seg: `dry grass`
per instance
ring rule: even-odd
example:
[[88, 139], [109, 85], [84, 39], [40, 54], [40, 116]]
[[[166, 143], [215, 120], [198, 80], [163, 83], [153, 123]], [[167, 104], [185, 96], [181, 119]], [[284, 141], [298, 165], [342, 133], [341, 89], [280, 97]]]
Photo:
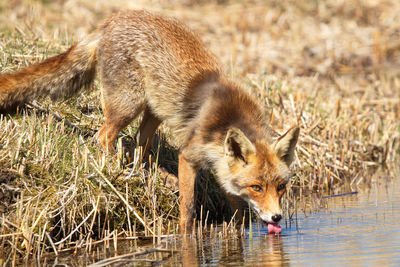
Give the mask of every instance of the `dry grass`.
[[[40, 1], [14, 0], [0, 2], [0, 66], [2, 72], [12, 71], [62, 51], [94, 29], [102, 19], [119, 10], [145, 8], [179, 18], [196, 30], [219, 58], [227, 73], [259, 97], [264, 104], [277, 133], [294, 124], [301, 124], [302, 130], [294, 168], [296, 173], [287, 197], [290, 201], [305, 190], [329, 193], [356, 189], [358, 184], [369, 182], [369, 170], [385, 165], [390, 167], [399, 161], [400, 125], [400, 26], [400, 3], [395, 0], [373, 1], [267, 1], [204, 1], [199, 5], [191, 1], [130, 1], [126, 0], [104, 1]], [[46, 252], [90, 244], [98, 240], [156, 234], [170, 234], [175, 232], [178, 213], [176, 185], [166, 184], [156, 163], [149, 168], [140, 160], [139, 151], [128, 161], [122, 148], [135, 132], [135, 123], [122, 134], [124, 141], [120, 139], [118, 155], [113, 158], [104, 156], [93, 139], [53, 118], [55, 114], [91, 134], [99, 128], [103, 120], [99, 105], [98, 90], [92, 90], [62, 103], [51, 103], [46, 99], [40, 101], [43, 109], [29, 108], [21, 113], [0, 117], [0, 251], [0, 264], [12, 262], [27, 256], [39, 256]], [[203, 173], [198, 186], [200, 190], [198, 203], [204, 205], [203, 219], [209, 209], [209, 221], [226, 216], [226, 206], [213, 182], [208, 182], [209, 173]], [[176, 151], [166, 143], [174, 144], [167, 128], [161, 126], [162, 138], [153, 160], [176, 174]]]

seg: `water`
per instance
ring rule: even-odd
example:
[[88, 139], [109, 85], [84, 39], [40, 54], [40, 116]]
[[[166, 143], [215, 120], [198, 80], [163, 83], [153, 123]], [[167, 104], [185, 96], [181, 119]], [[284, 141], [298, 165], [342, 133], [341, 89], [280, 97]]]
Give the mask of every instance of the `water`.
[[285, 251], [285, 260], [291, 263], [304, 263], [318, 265], [338, 264], [371, 265], [381, 264], [390, 265], [400, 265], [400, 192], [394, 182], [386, 184], [376, 185], [368, 192], [364, 192], [357, 195], [328, 199], [327, 204], [329, 208], [325, 211], [314, 213], [306, 218], [302, 217], [299, 222], [300, 234], [295, 229], [288, 229], [282, 239], [282, 251]]
[[[297, 266], [334, 266], [338, 265], [355, 266], [400, 266], [400, 180], [377, 175], [367, 186], [357, 188], [358, 194], [348, 195], [323, 199], [312, 196], [298, 205], [304, 207], [312, 207], [312, 212], [299, 208], [296, 215], [281, 224], [283, 229], [282, 235], [268, 235], [266, 227], [259, 224], [254, 225], [252, 239], [249, 234], [240, 238], [236, 236], [198, 239], [176, 240], [167, 242], [169, 252], [152, 252], [136, 258], [124, 257], [129, 260], [116, 261], [110, 266], [151, 266], [155, 265], [168, 266], [285, 266], [290, 265]], [[103, 258], [115, 256], [108, 253], [96, 253], [89, 255], [85, 253], [78, 254], [74, 256], [68, 255], [56, 258], [55, 262], [78, 266], [96, 263]], [[134, 252], [132, 244], [119, 243], [118, 255]], [[54, 258], [45, 262], [54, 262]], [[152, 243], [146, 247], [153, 247]]]
[[337, 266], [337, 265], [372, 266], [380, 265], [387, 266], [400, 266], [400, 184], [398, 179], [390, 179], [386, 177], [379, 177], [378, 182], [372, 182], [371, 186], [360, 190], [358, 194], [322, 199], [320, 205], [320, 211], [310, 213], [297, 214], [297, 222], [288, 223], [287, 228], [283, 222], [283, 232], [282, 236], [267, 235], [267, 229], [260, 227], [255, 229], [252, 240], [248, 237], [239, 239], [206, 239], [195, 246], [187, 246], [185, 254], [195, 256], [196, 260], [181, 259], [192, 264], [216, 266], [223, 265], [261, 266], [278, 265]]

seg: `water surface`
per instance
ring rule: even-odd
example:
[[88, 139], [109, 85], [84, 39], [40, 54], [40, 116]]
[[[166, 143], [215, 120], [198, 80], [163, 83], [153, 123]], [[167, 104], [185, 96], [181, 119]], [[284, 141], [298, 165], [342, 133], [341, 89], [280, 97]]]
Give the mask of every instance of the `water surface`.
[[253, 238], [232, 238], [228, 240], [220, 239], [206, 239], [198, 243], [196, 247], [186, 248], [188, 255], [196, 255], [196, 259], [191, 262], [192, 264], [205, 265], [238, 265], [253, 266], [284, 265], [331, 266], [339, 265], [372, 266], [380, 265], [389, 266], [400, 266], [400, 187], [399, 179], [392, 179], [381, 175], [367, 187], [359, 190], [357, 194], [326, 198], [319, 200], [320, 209], [315, 212], [298, 213], [297, 218], [282, 224], [284, 233], [280, 236], [268, 235], [267, 230], [264, 226], [255, 227]]
[[[289, 265], [298, 266], [335, 266], [339, 265], [354, 266], [400, 266], [400, 178], [392, 178], [382, 175], [375, 175], [364, 187], [360, 186], [355, 189], [359, 193], [350, 195], [321, 197], [313, 196], [306, 198], [298, 203], [297, 211], [292, 217], [282, 222], [282, 235], [268, 235], [266, 227], [261, 224], [253, 224], [253, 233], [251, 237], [248, 231], [243, 237], [233, 236], [210, 238], [196, 239], [195, 238], [164, 240], [161, 245], [167, 251], [156, 251], [135, 257], [127, 257], [107, 262], [112, 264], [107, 266], [265, 266], [285, 266]], [[117, 255], [131, 254], [138, 250], [129, 242], [118, 244], [118, 250], [114, 251], [96, 248], [95, 252], [89, 253], [85, 252], [74, 255], [61, 255], [55, 259], [46, 259], [45, 263], [57, 263], [69, 266], [79, 266], [91, 264], [95, 266], [106, 266], [105, 262], [100, 260], [112, 258]], [[150, 240], [147, 245], [142, 244], [141, 251], [155, 246]], [[301, 207], [310, 207], [307, 211]]]

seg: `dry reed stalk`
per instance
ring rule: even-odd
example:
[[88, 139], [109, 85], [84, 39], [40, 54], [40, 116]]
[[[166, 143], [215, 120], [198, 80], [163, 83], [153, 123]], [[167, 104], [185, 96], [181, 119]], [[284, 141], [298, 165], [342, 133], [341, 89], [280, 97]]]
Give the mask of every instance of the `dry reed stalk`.
[[[246, 4], [228, 1], [222, 6], [211, 1], [189, 7], [161, 4], [159, 12], [180, 18], [199, 33], [209, 47], [220, 59], [228, 74], [255, 95], [265, 107], [271, 124], [277, 135], [293, 124], [301, 125], [302, 130], [293, 168], [295, 172], [286, 196], [287, 216], [296, 219], [297, 213], [313, 208], [299, 202], [299, 198], [306, 198], [310, 192], [333, 194], [346, 190], [353, 190], [371, 181], [367, 173], [386, 165], [389, 176], [395, 176], [400, 150], [400, 80], [399, 76], [400, 52], [398, 39], [400, 3], [394, 0], [371, 2], [326, 0], [314, 5], [312, 1], [277, 1], [267, 2], [259, 0]], [[2, 215], [0, 230], [0, 258], [12, 264], [29, 255], [42, 255], [47, 251], [60, 252], [68, 248], [90, 247], [97, 242], [113, 243], [120, 234], [127, 238], [157, 233], [157, 244], [163, 234], [177, 233], [178, 195], [173, 181], [167, 185], [163, 169], [177, 175], [177, 157], [173, 138], [163, 124], [160, 128], [155, 164], [146, 167], [140, 158], [140, 149], [131, 154], [126, 153], [130, 137], [134, 136], [137, 123], [123, 132], [118, 143], [118, 155], [113, 158], [102, 153], [95, 142], [84, 133], [94, 133], [103, 122], [97, 90], [92, 90], [61, 103], [51, 103], [46, 99], [33, 109], [28, 108], [12, 115], [0, 115], [0, 211]], [[58, 2], [18, 0], [9, 6], [0, 4], [0, 66], [2, 72], [8, 72], [33, 63], [65, 50], [75, 41], [86, 35], [114, 9], [140, 7], [152, 9], [147, 2], [122, 0], [114, 1], [73, 1], [64, 5]], [[210, 221], [209, 234], [213, 237], [223, 237], [235, 232], [232, 221], [221, 230], [213, 226], [229, 215], [229, 208], [210, 173], [201, 172], [197, 186], [199, 190], [197, 205], [200, 217], [197, 237], [203, 236]], [[243, 225], [239, 233], [245, 233]], [[94, 87], [102, 86], [98, 81]]]

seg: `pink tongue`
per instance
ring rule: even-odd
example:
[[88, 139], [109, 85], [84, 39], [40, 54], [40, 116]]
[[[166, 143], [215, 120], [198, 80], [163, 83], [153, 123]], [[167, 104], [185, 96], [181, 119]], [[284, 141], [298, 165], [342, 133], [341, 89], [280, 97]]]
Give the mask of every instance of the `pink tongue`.
[[268, 233], [270, 234], [274, 233], [279, 234], [281, 233], [281, 226], [277, 225], [279, 224], [268, 223]]

